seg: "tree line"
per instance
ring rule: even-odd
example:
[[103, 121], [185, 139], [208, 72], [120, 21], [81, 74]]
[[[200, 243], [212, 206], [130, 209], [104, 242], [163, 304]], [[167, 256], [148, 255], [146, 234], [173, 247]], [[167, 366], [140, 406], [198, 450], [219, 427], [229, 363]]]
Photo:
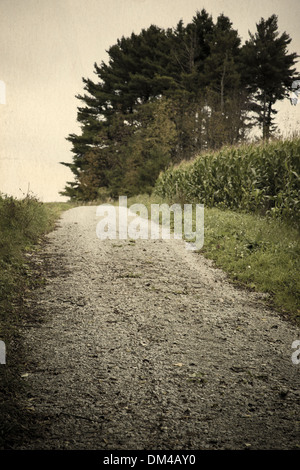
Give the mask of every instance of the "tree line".
[[279, 35], [277, 15], [273, 15], [265, 21], [263, 17], [256, 26], [256, 30], [243, 45], [237, 31], [227, 16], [220, 14], [215, 21], [203, 8], [186, 26], [180, 20], [175, 28], [163, 29], [153, 25], [137, 34], [132, 33], [130, 37], [123, 37], [108, 49], [109, 63], [93, 64], [97, 80], [83, 78], [84, 94], [76, 96], [82, 104], [78, 109], [77, 117], [81, 130], [80, 134], [71, 134], [66, 138], [72, 145], [73, 163], [62, 163], [70, 168], [75, 177], [73, 182], [69, 182], [62, 193], [72, 199], [90, 200], [122, 194], [130, 196], [140, 193], [151, 192], [159, 173], [170, 165], [190, 159], [204, 150], [218, 149], [225, 144], [235, 144], [245, 141], [251, 128], [258, 125], [261, 129], [263, 138], [268, 140], [276, 128], [274, 104], [285, 97], [294, 80], [298, 78], [295, 67], [298, 55], [287, 50], [292, 38], [285, 32]]

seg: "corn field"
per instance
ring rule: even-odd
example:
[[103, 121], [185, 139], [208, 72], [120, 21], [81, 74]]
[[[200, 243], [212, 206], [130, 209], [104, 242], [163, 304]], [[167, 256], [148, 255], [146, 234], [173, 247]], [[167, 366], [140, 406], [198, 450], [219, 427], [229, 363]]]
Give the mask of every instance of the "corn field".
[[290, 140], [274, 141], [268, 143], [250, 144], [234, 147], [225, 147], [218, 151], [204, 154], [189, 162], [183, 162], [177, 166], [168, 169], [160, 174], [155, 186], [154, 193], [173, 202], [188, 203], [202, 203], [207, 207], [219, 207], [271, 215], [287, 219], [299, 225], [300, 213], [300, 138], [295, 138]]

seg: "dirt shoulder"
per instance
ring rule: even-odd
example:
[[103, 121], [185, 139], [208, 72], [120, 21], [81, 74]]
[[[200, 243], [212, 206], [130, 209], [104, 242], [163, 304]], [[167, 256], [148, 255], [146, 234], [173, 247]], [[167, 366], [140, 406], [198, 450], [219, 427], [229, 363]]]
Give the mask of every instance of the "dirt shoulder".
[[234, 287], [220, 270], [213, 268], [212, 263], [196, 253], [187, 250], [181, 240], [99, 240], [96, 235], [96, 207], [89, 206], [71, 209], [63, 214], [57, 229], [47, 236], [48, 242], [38, 259], [47, 266], [46, 285], [36, 291], [29, 306], [36, 320], [28, 320], [25, 330], [25, 345], [29, 352], [29, 360], [23, 372], [27, 393], [23, 405], [31, 410], [38, 433], [26, 435], [16, 449], [133, 449], [137, 450], [214, 449], [299, 449], [300, 366], [292, 363], [292, 342], [300, 338], [299, 329], [283, 320], [266, 306], [263, 296]]

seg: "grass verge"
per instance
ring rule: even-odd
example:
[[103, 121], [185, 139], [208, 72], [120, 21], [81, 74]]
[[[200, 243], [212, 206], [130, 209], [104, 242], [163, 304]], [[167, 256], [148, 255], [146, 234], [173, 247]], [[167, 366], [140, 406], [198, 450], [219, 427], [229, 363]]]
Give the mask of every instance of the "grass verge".
[[25, 299], [29, 296], [30, 291], [43, 283], [43, 274], [41, 268], [33, 264], [31, 260], [32, 252], [40, 249], [45, 234], [54, 229], [56, 222], [63, 210], [71, 208], [75, 204], [67, 203], [41, 203], [35, 197], [27, 195], [23, 200], [18, 200], [12, 197], [0, 194], [0, 340], [6, 344], [6, 364], [0, 364], [0, 449], [10, 449], [26, 430], [26, 423], [30, 421], [31, 415], [29, 403], [24, 402], [24, 395], [25, 383], [22, 377], [22, 371], [26, 365], [26, 352], [23, 347], [21, 334], [22, 322], [27, 315]]
[[228, 273], [232, 280], [252, 289], [269, 294], [270, 303], [286, 317], [300, 325], [300, 279], [299, 275], [300, 269], [300, 236], [298, 231], [285, 222], [251, 214], [239, 213], [228, 210], [208, 209], [205, 212], [205, 239], [202, 253], [209, 258], [214, 260], [216, 265]]
[[[214, 260], [216, 266], [224, 270], [232, 281], [246, 288], [269, 294], [268, 299], [269, 304], [280, 312], [283, 316], [296, 324], [300, 325], [300, 232], [288, 223], [281, 220], [249, 213], [238, 212], [227, 209], [204, 208], [204, 245], [200, 251], [205, 257]], [[152, 203], [160, 204], [165, 203], [171, 205], [170, 202], [159, 197], [152, 197], [145, 195], [128, 199], [128, 207], [134, 203], [144, 204], [147, 208], [150, 217]]]

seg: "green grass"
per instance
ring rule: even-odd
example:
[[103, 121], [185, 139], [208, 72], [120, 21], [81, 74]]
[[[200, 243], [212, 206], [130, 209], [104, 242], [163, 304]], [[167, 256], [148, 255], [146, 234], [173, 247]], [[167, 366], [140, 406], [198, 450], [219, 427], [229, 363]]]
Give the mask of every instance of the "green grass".
[[63, 211], [75, 206], [71, 203], [42, 203], [32, 196], [27, 196], [23, 199], [19, 200], [13, 197], [0, 194], [0, 339], [5, 336], [4, 332], [12, 331], [14, 322], [13, 320], [16, 310], [15, 306], [21, 302], [23, 297], [26, 293], [33, 285], [36, 278], [35, 274], [28, 260], [27, 253], [38, 249], [44, 235], [55, 228], [55, 223]]
[[261, 216], [211, 208], [205, 210], [205, 236], [204, 245], [201, 251], [205, 256], [214, 260], [216, 265], [228, 273], [231, 279], [255, 290], [270, 294], [270, 302], [281, 312], [288, 315], [290, 319], [300, 324], [300, 236], [298, 231], [285, 222], [278, 220], [272, 220]]
[[[298, 230], [285, 221], [255, 214], [235, 211], [227, 209], [211, 208], [204, 208], [204, 245], [200, 251], [205, 257], [214, 260], [216, 266], [222, 268], [229, 276], [232, 281], [250, 289], [269, 294], [269, 303], [285, 316], [300, 325], [300, 235]], [[157, 196], [152, 197], [145, 195], [141, 195], [135, 198], [128, 198], [128, 207], [137, 202], [147, 206], [149, 218], [151, 213], [151, 204], [156, 203], [160, 204], [165, 203], [171, 205], [170, 201]]]
[[43, 204], [46, 211], [48, 223], [47, 231], [49, 231], [53, 229], [57, 220], [63, 212], [67, 210], [77, 206], [81, 204], [79, 204], [74, 202], [51, 202], [49, 203], [45, 203]]
[[33, 419], [29, 411], [24, 408], [23, 400], [25, 383], [21, 377], [22, 370], [26, 369], [26, 352], [23, 347], [21, 330], [23, 318], [29, 313], [24, 301], [29, 295], [32, 290], [43, 283], [43, 273], [41, 269], [37, 269], [30, 260], [32, 252], [39, 249], [42, 243], [44, 235], [55, 227], [55, 223], [62, 211], [74, 206], [74, 204], [64, 203], [51, 203], [43, 204], [34, 197], [29, 195], [21, 200], [0, 194], [0, 339], [6, 343], [6, 365], [0, 365], [0, 449], [8, 449], [26, 430], [27, 423]]
[[[59, 217], [62, 211], [74, 206], [73, 204], [67, 203], [51, 203], [43, 204], [34, 197], [28, 196], [21, 200], [0, 194], [0, 323], [6, 316], [11, 314], [12, 306], [18, 296], [22, 295], [23, 290], [27, 288], [30, 275], [30, 267], [27, 262], [26, 253], [37, 248], [42, 236], [46, 233], [52, 230], [55, 226], [55, 222]], [[1, 334], [1, 322], [0, 324], [0, 336]]]

